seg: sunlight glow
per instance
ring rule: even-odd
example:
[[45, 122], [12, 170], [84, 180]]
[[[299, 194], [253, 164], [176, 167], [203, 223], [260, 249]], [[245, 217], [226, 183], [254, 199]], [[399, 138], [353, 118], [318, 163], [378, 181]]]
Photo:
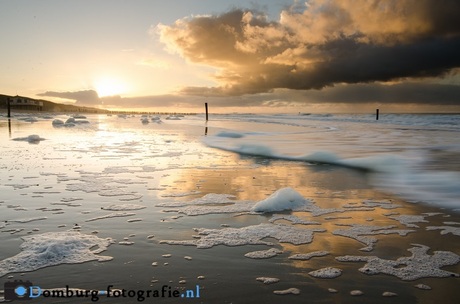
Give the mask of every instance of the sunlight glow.
[[107, 77], [103, 77], [97, 80], [96, 80], [94, 85], [99, 97], [111, 96], [120, 95], [127, 92], [127, 84], [118, 79]]

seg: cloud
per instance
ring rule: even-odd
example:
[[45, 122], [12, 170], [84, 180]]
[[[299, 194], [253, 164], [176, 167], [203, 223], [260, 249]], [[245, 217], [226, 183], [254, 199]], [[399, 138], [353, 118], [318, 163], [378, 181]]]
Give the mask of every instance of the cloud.
[[260, 107], [281, 108], [319, 104], [328, 104], [351, 103], [358, 104], [371, 103], [394, 104], [413, 104], [428, 105], [433, 104], [441, 106], [460, 106], [460, 86], [445, 84], [415, 83], [379, 84], [373, 83], [371, 84], [342, 84], [320, 90], [298, 90], [276, 89], [266, 93], [250, 94], [229, 97], [212, 95], [205, 97], [194, 95], [177, 95], [173, 94], [136, 97], [124, 97], [115, 96], [102, 98], [104, 105], [117, 107], [148, 108], [191, 108], [202, 109], [205, 102], [209, 103], [212, 107], [221, 107], [225, 108], [232, 107]]
[[287, 98], [299, 101], [307, 99], [314, 103], [370, 103], [393, 104], [406, 104], [435, 105], [444, 106], [449, 105], [456, 106], [460, 106], [460, 86], [456, 85], [421, 83], [401, 83], [389, 85], [379, 84], [374, 83], [372, 84], [359, 84], [349, 85], [343, 84], [321, 90], [299, 91], [295, 91]]
[[[372, 83], [360, 84], [341, 84], [319, 90], [302, 90], [274, 89], [269, 92], [236, 96], [220, 96], [211, 92], [205, 97], [188, 92], [190, 94], [171, 94], [131, 97], [112, 96], [98, 97], [95, 91], [61, 92], [48, 92], [38, 95], [78, 100], [78, 105], [94, 106], [99, 105], [105, 108], [125, 108], [155, 111], [173, 111], [170, 109], [186, 109], [192, 111], [202, 111], [206, 101], [214, 112], [219, 108], [225, 112], [230, 108], [234, 111], [242, 111], [246, 108], [273, 110], [298, 111], [293, 108], [300, 107], [321, 105], [328, 107], [327, 112], [338, 108], [340, 104], [364, 104], [369, 103], [391, 105], [418, 105], [422, 107], [430, 105], [435, 105], [439, 107], [454, 106], [453, 110], [460, 111], [460, 86], [449, 84], [440, 84], [420, 82], [405, 82], [393, 84]], [[209, 88], [210, 92], [217, 88]], [[423, 111], [423, 107], [417, 110]]]
[[237, 96], [267, 92], [272, 92], [277, 89], [288, 89], [301, 90], [320, 89], [346, 83], [354, 84], [424, 79], [430, 77], [442, 77], [460, 66], [460, 57], [457, 53], [460, 48], [460, 19], [457, 15], [460, 10], [460, 2], [455, 0], [399, 0], [314, 0], [306, 2], [304, 6], [297, 5], [281, 12], [279, 20], [271, 21], [261, 12], [236, 9], [220, 15], [191, 17], [178, 20], [172, 25], [157, 25], [160, 39], [168, 48], [191, 62], [209, 65], [220, 70], [214, 77], [220, 85], [212, 88], [202, 87], [185, 87], [180, 93], [199, 96]]
[[97, 92], [93, 90], [84, 90], [80, 91], [72, 91], [62, 92], [48, 91], [36, 95], [40, 96], [49, 97], [54, 97], [71, 100], [75, 101], [75, 103], [81, 105], [81, 104], [90, 105], [100, 105], [101, 101], [99, 97]]

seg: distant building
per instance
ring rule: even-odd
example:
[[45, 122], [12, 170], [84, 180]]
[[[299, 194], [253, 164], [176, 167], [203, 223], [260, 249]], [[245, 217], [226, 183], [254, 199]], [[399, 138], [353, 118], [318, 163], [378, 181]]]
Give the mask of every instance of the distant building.
[[10, 106], [18, 109], [29, 110], [36, 110], [41, 111], [43, 107], [43, 102], [41, 101], [34, 100], [26, 97], [16, 96], [15, 97], [11, 97], [9, 98], [10, 104]]

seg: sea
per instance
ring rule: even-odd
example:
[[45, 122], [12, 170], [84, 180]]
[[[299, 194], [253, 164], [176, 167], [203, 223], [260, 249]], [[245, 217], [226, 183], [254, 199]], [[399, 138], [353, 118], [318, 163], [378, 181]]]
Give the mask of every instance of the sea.
[[210, 114], [208, 122], [203, 114], [191, 115], [49, 113], [34, 112], [0, 116], [0, 290], [0, 301], [29, 299], [38, 303], [179, 303], [183, 302], [200, 303], [390, 303], [457, 303], [460, 266], [460, 114], [380, 114], [378, 121], [374, 114]]

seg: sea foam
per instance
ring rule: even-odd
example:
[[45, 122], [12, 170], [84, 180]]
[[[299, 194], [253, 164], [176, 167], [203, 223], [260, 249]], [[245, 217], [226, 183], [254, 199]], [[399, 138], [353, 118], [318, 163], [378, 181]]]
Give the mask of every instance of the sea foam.
[[106, 250], [109, 245], [114, 241], [110, 239], [102, 239], [93, 235], [87, 235], [74, 231], [68, 231], [64, 232], [50, 232], [36, 235], [24, 236], [21, 238], [25, 241], [21, 246], [21, 252], [14, 256], [0, 261], [0, 277], [13, 272], [21, 272], [32, 271], [49, 266], [53, 266], [61, 264], [68, 264], [81, 263], [94, 260], [99, 261], [107, 261], [113, 258], [110, 256], [104, 256], [96, 255]]
[[305, 206], [307, 201], [303, 196], [293, 189], [289, 187], [283, 188], [275, 192], [267, 198], [255, 204], [251, 211], [258, 212], [274, 212], [286, 210], [294, 210], [299, 209]]

